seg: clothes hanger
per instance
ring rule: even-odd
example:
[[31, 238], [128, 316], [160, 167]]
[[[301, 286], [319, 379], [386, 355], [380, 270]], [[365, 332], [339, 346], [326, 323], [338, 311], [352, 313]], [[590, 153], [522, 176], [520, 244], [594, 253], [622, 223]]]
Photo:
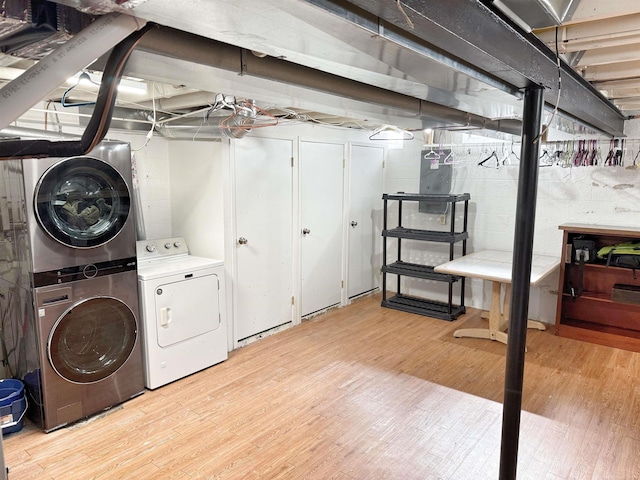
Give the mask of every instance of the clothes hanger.
[[429, 151], [425, 154], [422, 157], [426, 160], [432, 159], [430, 160], [439, 160], [441, 156], [440, 153], [436, 152], [433, 148], [432, 146], [431, 146]]
[[374, 132], [369, 136], [369, 140], [413, 140], [414, 136], [412, 132], [400, 128], [392, 125], [384, 125], [374, 130]]
[[571, 159], [573, 158], [575, 151], [575, 144], [573, 140], [569, 141], [567, 141], [567, 143], [564, 155], [562, 161], [562, 166], [566, 168], [566, 167], [570, 167], [572, 166]]
[[564, 152], [565, 146], [563, 141], [562, 145], [558, 143], [555, 144], [555, 150], [553, 154], [553, 155], [555, 159], [555, 164], [560, 165], [561, 165], [562, 159], [564, 155]]
[[87, 72], [82, 72], [79, 76], [76, 84], [66, 89], [61, 98], [61, 105], [64, 107], [82, 106], [95, 105], [95, 102], [81, 102], [71, 103], [67, 102], [67, 97], [72, 90], [78, 86], [82, 82], [88, 82], [93, 85], [100, 86], [100, 83], [93, 81]]
[[632, 168], [634, 169], [638, 168], [637, 162], [638, 158], [640, 155], [640, 147], [635, 157], [634, 158]]
[[[613, 164], [614, 154], [614, 139], [610, 139], [610, 149], [605, 160], [604, 165], [608, 166]], [[617, 144], [617, 139], [616, 141], [616, 146]]]
[[539, 166], [542, 167], [553, 166], [554, 164], [554, 158], [549, 154], [547, 149], [545, 149], [539, 159]]
[[576, 166], [583, 166], [584, 164], [584, 141], [579, 139], [578, 144], [578, 148], [573, 159], [573, 165]]
[[[620, 147], [616, 149], [616, 150], [614, 154], [614, 165], [619, 166], [623, 166], [623, 156], [625, 139], [621, 139], [620, 142]], [[617, 140], [616, 142], [616, 147], [617, 145]]]
[[493, 150], [490, 155], [478, 163], [478, 166], [484, 166], [484, 164], [488, 161], [492, 159], [496, 159], [496, 168], [499, 168], [500, 164], [500, 161], [496, 154], [496, 150]]
[[510, 150], [505, 156], [502, 161], [503, 166], [504, 165], [508, 164], [517, 165], [517, 163], [512, 163], [512, 157], [514, 158], [516, 162], [519, 162], [519, 158], [517, 154], [513, 151], [513, 143], [511, 143]]

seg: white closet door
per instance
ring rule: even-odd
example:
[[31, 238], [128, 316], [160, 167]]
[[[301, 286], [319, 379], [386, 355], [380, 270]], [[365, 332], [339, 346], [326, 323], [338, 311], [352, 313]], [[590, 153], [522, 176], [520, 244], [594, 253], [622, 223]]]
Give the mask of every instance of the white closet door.
[[350, 298], [367, 292], [379, 287], [379, 279], [381, 264], [382, 195], [383, 183], [383, 170], [384, 148], [378, 147], [352, 145], [351, 149], [350, 172], [350, 198], [349, 219], [348, 296]]
[[234, 141], [235, 189], [236, 256], [235, 299], [235, 342], [241, 340], [289, 322], [293, 320], [292, 297], [292, 192], [293, 186], [292, 167], [293, 145], [291, 140], [267, 139], [253, 137]]
[[302, 284], [301, 303], [301, 315], [303, 316], [340, 303], [342, 285], [343, 194], [344, 146], [340, 144], [319, 143], [303, 141], [300, 145], [300, 219]]

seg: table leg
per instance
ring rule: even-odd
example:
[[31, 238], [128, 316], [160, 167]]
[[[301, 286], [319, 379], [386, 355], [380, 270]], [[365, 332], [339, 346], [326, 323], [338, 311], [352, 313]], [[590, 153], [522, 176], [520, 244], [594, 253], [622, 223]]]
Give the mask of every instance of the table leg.
[[527, 320], [527, 328], [536, 329], [541, 331], [546, 330], [546, 326], [541, 322], [532, 320]]
[[507, 335], [504, 331], [500, 329], [504, 322], [502, 318], [500, 301], [501, 287], [501, 283], [497, 281], [494, 281], [492, 287], [492, 299], [489, 314], [489, 329], [479, 328], [458, 329], [454, 333], [454, 337], [459, 338], [464, 337], [496, 340], [506, 344], [507, 342]]
[[[506, 284], [506, 291], [504, 300], [503, 315], [505, 323], [503, 330], [506, 330], [508, 327], [508, 321], [510, 313], [510, 284]], [[531, 320], [527, 320], [527, 328], [531, 328], [539, 330], [547, 330], [544, 324], [538, 321]]]
[[[459, 329], [454, 332], [454, 337], [459, 338], [463, 337], [496, 340], [506, 344], [508, 337], [506, 331], [508, 328], [508, 321], [510, 313], [510, 284], [505, 284], [505, 295], [501, 306], [500, 300], [501, 294], [501, 282], [494, 281], [492, 287], [492, 299], [489, 312], [482, 312], [481, 317], [489, 320], [489, 326], [487, 329], [483, 328], [477, 328]], [[537, 321], [527, 320], [527, 328], [532, 328], [540, 330], [546, 330], [545, 324]]]
[[510, 316], [510, 284], [505, 284], [505, 294], [503, 302], [503, 315], [501, 319], [501, 323], [500, 327], [501, 331], [505, 331], [508, 329], [508, 325]]

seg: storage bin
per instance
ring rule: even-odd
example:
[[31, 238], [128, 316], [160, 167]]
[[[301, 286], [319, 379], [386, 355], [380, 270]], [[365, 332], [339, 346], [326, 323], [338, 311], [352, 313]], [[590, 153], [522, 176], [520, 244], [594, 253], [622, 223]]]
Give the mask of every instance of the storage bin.
[[2, 435], [15, 432], [22, 430], [23, 425], [23, 419], [27, 409], [27, 401], [25, 395], [24, 385], [20, 380], [12, 379], [2, 379], [0, 382], [0, 425], [2, 429]]

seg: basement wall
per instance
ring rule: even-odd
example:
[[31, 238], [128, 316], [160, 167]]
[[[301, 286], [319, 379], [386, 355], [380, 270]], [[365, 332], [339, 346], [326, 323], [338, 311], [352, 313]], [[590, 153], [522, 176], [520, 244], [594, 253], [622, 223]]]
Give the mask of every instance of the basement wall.
[[[565, 222], [625, 226], [638, 226], [640, 215], [640, 155], [637, 168], [632, 164], [640, 149], [640, 121], [627, 121], [624, 166], [541, 167], [539, 171], [538, 194], [534, 246], [534, 253], [561, 256], [562, 233], [557, 227]], [[477, 164], [495, 150], [500, 160], [510, 152], [513, 145], [489, 139], [479, 139], [463, 133], [446, 134], [441, 137], [444, 144], [454, 144], [452, 193], [470, 193], [468, 253], [486, 249], [513, 250], [518, 176], [517, 160], [513, 157], [503, 165], [493, 161], [481, 166]], [[385, 174], [385, 192], [418, 192], [421, 150], [425, 149], [423, 138], [404, 143], [403, 149], [389, 149]], [[529, 317], [550, 324], [555, 323], [558, 275], [557, 271], [531, 291]], [[437, 264], [448, 260], [448, 248], [427, 242], [414, 242], [402, 250], [412, 253], [404, 260]], [[442, 225], [440, 215], [420, 213], [415, 205], [406, 204], [404, 226], [428, 229], [449, 229], [449, 223]], [[476, 279], [467, 279], [466, 306], [489, 309], [492, 283]], [[446, 301], [446, 289], [437, 282], [403, 278], [405, 293]], [[606, 158], [609, 148], [609, 139], [599, 141], [602, 158]], [[547, 147], [550, 151], [563, 144], [550, 142], [541, 146], [541, 154]], [[512, 150], [520, 155], [520, 146], [515, 143]], [[394, 261], [394, 249], [390, 248], [389, 261]], [[391, 277], [390, 287], [395, 288], [395, 278]], [[390, 217], [390, 222], [395, 222], [395, 217]], [[461, 222], [461, 213], [457, 220]]]
[[[220, 143], [189, 141], [168, 141], [157, 135], [145, 146], [145, 134], [110, 130], [108, 138], [131, 142], [134, 155], [145, 238], [157, 238], [175, 235], [185, 236], [194, 254], [221, 258], [223, 253], [222, 190], [222, 151]], [[640, 120], [627, 121], [624, 166], [566, 167], [540, 167], [534, 253], [560, 256], [562, 234], [557, 225], [569, 222], [627, 226], [637, 226], [640, 218], [640, 168], [634, 168], [633, 162], [640, 149]], [[444, 144], [454, 144], [452, 193], [470, 193], [468, 252], [489, 249], [512, 250], [518, 177], [517, 165], [489, 163], [479, 167], [479, 162], [495, 150], [500, 159], [512, 149], [519, 155], [519, 146], [484, 138], [472, 137], [467, 133], [445, 133], [442, 138]], [[426, 141], [418, 134], [414, 140], [403, 142], [402, 148], [388, 148], [384, 182], [384, 192], [419, 192], [420, 156]], [[553, 273], [540, 286], [531, 290], [529, 317], [552, 325], [555, 321], [558, 273]], [[366, 133], [319, 126], [277, 126], [272, 131], [275, 137], [356, 138], [366, 142]], [[405, 250], [410, 256], [404, 260], [436, 265], [448, 259], [448, 248], [432, 243], [415, 242]], [[443, 225], [441, 215], [419, 213], [416, 206], [406, 205], [404, 226], [428, 229], [449, 229], [449, 224]], [[488, 310], [491, 296], [491, 284], [480, 280], [467, 280], [466, 305]], [[443, 284], [406, 278], [405, 293], [444, 300], [447, 296]], [[44, 115], [40, 112], [30, 112], [13, 125], [42, 129]], [[82, 129], [67, 116], [54, 127], [66, 133], [81, 133]], [[610, 142], [604, 139], [600, 144], [601, 156], [606, 157]], [[393, 240], [390, 241], [389, 261], [393, 261]], [[396, 281], [391, 276], [388, 285], [393, 290]], [[392, 210], [389, 220], [391, 226], [396, 220]], [[554, 147], [559, 144], [551, 143], [540, 148]], [[50, 113], [49, 130], [53, 120]], [[269, 136], [267, 131], [258, 134]]]

